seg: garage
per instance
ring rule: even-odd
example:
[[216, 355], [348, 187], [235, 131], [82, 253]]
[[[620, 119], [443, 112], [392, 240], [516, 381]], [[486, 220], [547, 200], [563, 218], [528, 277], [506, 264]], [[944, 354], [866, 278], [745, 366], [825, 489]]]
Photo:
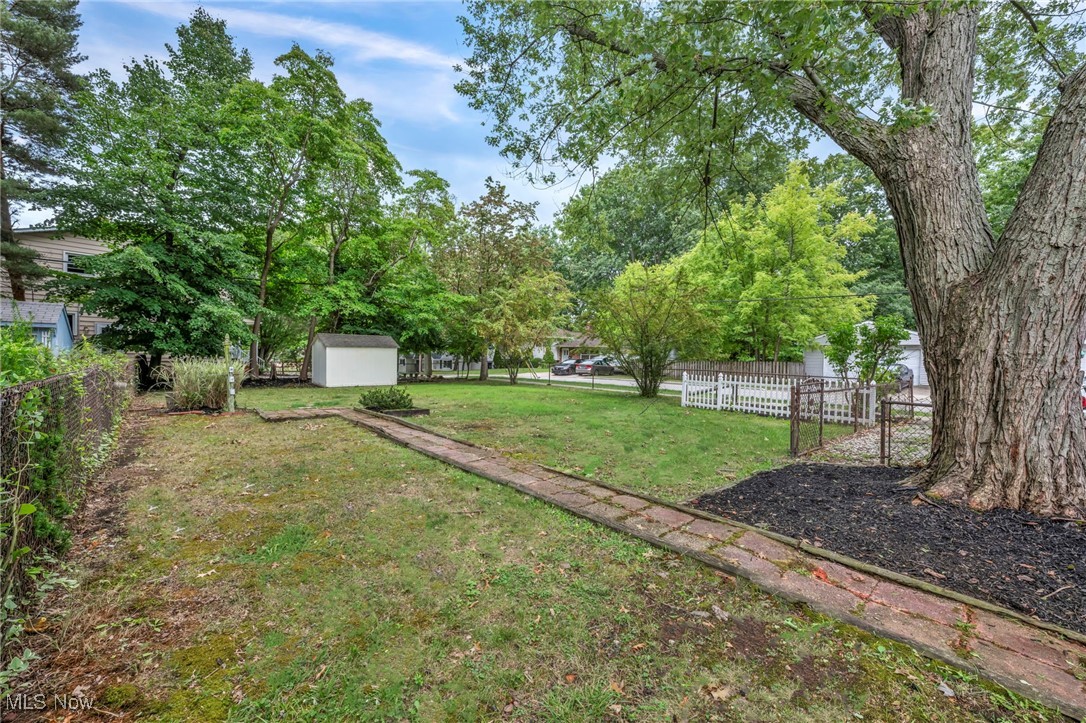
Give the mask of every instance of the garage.
[[[924, 363], [924, 357], [918, 334], [914, 331], [909, 331], [909, 337], [901, 342], [903, 357], [900, 362], [910, 368], [913, 372], [914, 386], [928, 387], [928, 381]], [[826, 358], [823, 349], [828, 343], [827, 335], [820, 335], [813, 340], [812, 347], [804, 353], [805, 374], [810, 377], [821, 377], [836, 378], [836, 374]], [[872, 324], [868, 321], [856, 326]]]
[[363, 335], [322, 333], [315, 336], [312, 357], [312, 380], [315, 385], [323, 387], [368, 386], [391, 386], [397, 384], [398, 366], [398, 344], [388, 335]]

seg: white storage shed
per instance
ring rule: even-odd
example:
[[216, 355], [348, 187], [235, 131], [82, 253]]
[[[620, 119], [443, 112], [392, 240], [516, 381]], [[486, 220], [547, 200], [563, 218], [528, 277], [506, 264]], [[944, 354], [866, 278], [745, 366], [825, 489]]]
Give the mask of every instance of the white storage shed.
[[382, 335], [323, 334], [316, 334], [312, 354], [312, 380], [315, 385], [323, 387], [367, 386], [390, 386], [397, 384], [398, 372], [398, 345], [391, 337]]
[[[904, 354], [901, 363], [909, 367], [913, 371], [914, 386], [928, 386], [928, 381], [924, 363], [923, 352], [918, 334], [914, 331], [909, 331], [909, 337], [900, 343]], [[805, 374], [810, 377], [836, 377], [836, 374], [826, 358], [823, 349], [828, 343], [827, 335], [820, 335], [813, 340], [812, 347], [804, 353]], [[865, 321], [860, 324], [870, 325], [871, 321]]]

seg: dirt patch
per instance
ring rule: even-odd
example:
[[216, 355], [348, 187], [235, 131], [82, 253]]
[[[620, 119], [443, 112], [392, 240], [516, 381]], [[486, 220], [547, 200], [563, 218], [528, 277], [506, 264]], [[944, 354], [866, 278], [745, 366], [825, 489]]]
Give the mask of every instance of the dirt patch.
[[1009, 510], [994, 510], [982, 513], [941, 501], [927, 501], [917, 495], [921, 490], [901, 484], [911, 471], [884, 467], [798, 464], [754, 475], [729, 489], [704, 495], [691, 502], [694, 507], [776, 531], [879, 566], [983, 599], [1086, 634], [1086, 524], [1057, 521]]
[[[118, 438], [118, 445], [106, 466], [88, 484], [83, 503], [71, 522], [72, 546], [63, 563], [66, 569], [80, 570], [81, 586], [72, 590], [58, 588], [43, 601], [34, 617], [45, 621], [39, 633], [25, 637], [25, 644], [39, 656], [23, 679], [17, 682], [15, 693], [44, 694], [48, 707], [39, 711], [6, 711], [3, 722], [39, 720], [122, 720], [157, 709], [157, 670], [180, 640], [185, 640], [222, 606], [212, 588], [198, 589], [177, 584], [166, 567], [158, 575], [129, 583], [123, 580], [139, 552], [129, 543], [127, 501], [133, 492], [152, 481], [158, 472], [140, 456], [147, 439], [148, 426], [163, 415], [159, 400], [139, 396], [125, 415]], [[53, 707], [54, 696], [92, 698], [94, 710], [81, 710], [76, 718]]]
[[777, 635], [770, 630], [766, 622], [754, 618], [746, 617], [733, 620], [730, 625], [731, 638], [729, 640], [733, 654], [747, 658], [762, 659], [766, 653], [776, 647], [779, 641]]

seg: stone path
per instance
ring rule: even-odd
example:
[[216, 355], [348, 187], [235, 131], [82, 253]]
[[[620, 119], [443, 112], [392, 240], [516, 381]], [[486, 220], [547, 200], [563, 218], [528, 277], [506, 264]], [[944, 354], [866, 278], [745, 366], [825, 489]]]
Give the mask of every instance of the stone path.
[[1086, 716], [1086, 644], [977, 605], [973, 605], [871, 573], [862, 572], [740, 524], [640, 494], [508, 457], [497, 451], [453, 439], [402, 420], [343, 408], [289, 410], [258, 413], [267, 422], [338, 416], [394, 442], [474, 474], [511, 487], [596, 522], [691, 557], [713, 567], [748, 579], [771, 593], [806, 604], [817, 611], [884, 636], [904, 642], [924, 654], [984, 677], [1082, 721]]

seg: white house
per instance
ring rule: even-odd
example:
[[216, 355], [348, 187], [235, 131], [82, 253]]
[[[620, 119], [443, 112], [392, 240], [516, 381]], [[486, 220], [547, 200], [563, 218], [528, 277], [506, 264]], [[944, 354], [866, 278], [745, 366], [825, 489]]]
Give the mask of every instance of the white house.
[[[928, 386], [928, 381], [924, 363], [924, 357], [919, 337], [916, 331], [909, 331], [909, 337], [901, 342], [904, 354], [901, 363], [909, 367], [913, 373], [913, 382], [915, 386]], [[826, 358], [823, 350], [828, 344], [827, 335], [820, 335], [813, 340], [811, 349], [805, 350], [804, 357], [805, 375], [812, 377], [833, 377], [837, 376]], [[871, 321], [865, 321], [857, 325], [871, 325]]]
[[380, 335], [359, 335], [322, 333], [315, 336], [312, 355], [312, 380], [315, 385], [323, 387], [364, 386], [391, 386], [397, 384], [398, 345], [391, 337]]

